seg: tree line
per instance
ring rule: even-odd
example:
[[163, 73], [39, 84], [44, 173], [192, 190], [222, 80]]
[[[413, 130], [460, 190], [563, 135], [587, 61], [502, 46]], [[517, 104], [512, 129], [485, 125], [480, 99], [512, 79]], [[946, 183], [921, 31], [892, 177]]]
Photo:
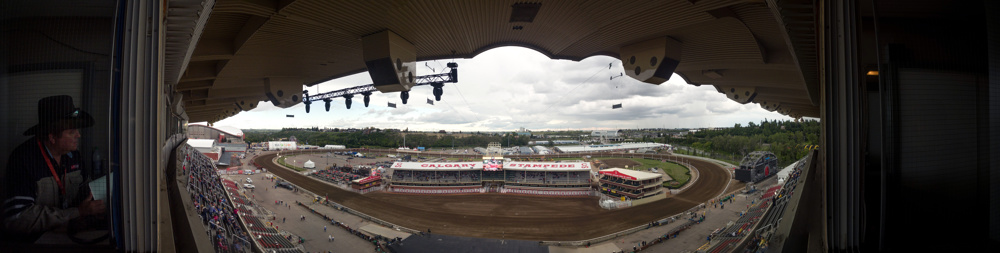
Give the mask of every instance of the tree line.
[[750, 152], [762, 150], [773, 152], [779, 159], [779, 163], [783, 166], [795, 161], [809, 153], [806, 146], [819, 144], [820, 122], [808, 120], [802, 122], [770, 120], [765, 120], [758, 124], [750, 122], [745, 126], [738, 123], [731, 128], [704, 130], [687, 134], [679, 138], [669, 138], [669, 143], [690, 147], [696, 150], [705, 151], [723, 156], [734, 155], [737, 162]]

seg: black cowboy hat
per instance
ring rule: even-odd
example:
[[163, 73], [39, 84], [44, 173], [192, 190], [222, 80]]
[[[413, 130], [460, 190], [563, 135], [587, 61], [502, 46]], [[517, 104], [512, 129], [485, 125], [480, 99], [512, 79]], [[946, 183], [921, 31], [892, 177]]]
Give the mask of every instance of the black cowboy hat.
[[94, 125], [94, 119], [87, 113], [74, 106], [72, 97], [65, 95], [58, 95], [43, 98], [39, 100], [37, 113], [39, 123], [25, 131], [23, 135], [29, 136], [34, 135], [45, 134], [46, 129], [54, 124], [63, 123], [68, 123], [70, 129], [90, 127]]

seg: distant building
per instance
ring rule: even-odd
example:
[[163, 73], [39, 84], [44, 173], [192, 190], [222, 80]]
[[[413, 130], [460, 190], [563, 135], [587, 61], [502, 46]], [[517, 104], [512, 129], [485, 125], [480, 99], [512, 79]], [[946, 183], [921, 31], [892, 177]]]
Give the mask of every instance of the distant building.
[[549, 149], [543, 146], [534, 146], [533, 148], [536, 153], [542, 155], [547, 155], [553, 152]]
[[599, 170], [600, 178], [599, 177], [600, 188], [600, 192], [608, 196], [617, 198], [622, 197], [626, 197], [630, 199], [640, 199], [661, 194], [663, 191], [662, 186], [663, 180], [661, 174], [617, 168]]
[[211, 126], [196, 124], [188, 124], [187, 136], [192, 139], [213, 139], [220, 143], [243, 143], [244, 137], [244, 133], [239, 129], [234, 127], [224, 126], [213, 127]]
[[296, 142], [292, 141], [269, 141], [267, 147], [268, 150], [297, 150], [297, 146]]
[[620, 135], [618, 135], [618, 130], [595, 130], [591, 132], [591, 137], [598, 138], [616, 138]]
[[666, 148], [670, 148], [670, 144], [653, 143], [649, 142], [639, 143], [626, 142], [628, 143], [604, 144], [587, 145], [561, 146], [555, 147], [557, 151], [564, 153], [574, 153], [597, 152], [624, 152], [642, 149], [652, 150]]
[[530, 136], [532, 135], [530, 130], [527, 129], [522, 127], [516, 133], [517, 135], [522, 136]]
[[532, 154], [533, 152], [533, 150], [529, 147], [518, 147], [518, 152], [521, 154]]
[[553, 140], [550, 142], [554, 145], [561, 145], [574, 144], [578, 144], [581, 142], [574, 140]]
[[219, 158], [216, 164], [222, 166], [239, 166], [240, 164], [239, 159], [244, 158], [246, 150], [247, 149], [246, 144], [232, 143], [216, 143], [215, 146], [221, 148]]
[[215, 145], [216, 140], [212, 139], [198, 139], [192, 138], [187, 140], [187, 144], [191, 146], [201, 153], [205, 153], [212, 152], [212, 149]]

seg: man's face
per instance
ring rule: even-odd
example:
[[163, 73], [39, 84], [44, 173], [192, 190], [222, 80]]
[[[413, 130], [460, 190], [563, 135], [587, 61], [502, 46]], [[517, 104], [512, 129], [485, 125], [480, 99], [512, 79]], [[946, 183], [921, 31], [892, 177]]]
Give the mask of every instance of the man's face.
[[50, 140], [55, 144], [56, 148], [67, 152], [74, 151], [78, 150], [78, 142], [81, 135], [79, 129], [68, 129], [61, 132], [58, 136], [50, 135]]

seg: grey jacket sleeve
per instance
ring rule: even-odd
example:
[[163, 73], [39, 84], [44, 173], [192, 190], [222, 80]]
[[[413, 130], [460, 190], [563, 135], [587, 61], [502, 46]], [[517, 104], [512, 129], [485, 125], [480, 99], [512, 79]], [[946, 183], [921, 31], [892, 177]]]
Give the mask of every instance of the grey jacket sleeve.
[[[62, 205], [59, 200], [59, 187], [51, 177], [32, 182], [30, 177], [23, 175], [26, 173], [14, 173], [15, 178], [8, 178], [8, 188], [9, 198], [4, 200], [2, 207], [3, 228], [7, 233], [28, 234], [41, 233], [68, 224], [70, 220], [80, 216], [76, 201], [70, 204], [75, 207], [65, 209], [57, 208]], [[79, 172], [74, 172], [67, 176], [67, 180], [74, 189], [83, 181]], [[72, 189], [74, 193], [79, 192]]]
[[18, 213], [5, 217], [4, 222], [4, 229], [8, 232], [28, 234], [40, 233], [46, 231], [68, 224], [69, 221], [80, 216], [78, 208], [75, 207], [61, 210], [53, 207], [32, 204], [28, 207], [24, 208]]

